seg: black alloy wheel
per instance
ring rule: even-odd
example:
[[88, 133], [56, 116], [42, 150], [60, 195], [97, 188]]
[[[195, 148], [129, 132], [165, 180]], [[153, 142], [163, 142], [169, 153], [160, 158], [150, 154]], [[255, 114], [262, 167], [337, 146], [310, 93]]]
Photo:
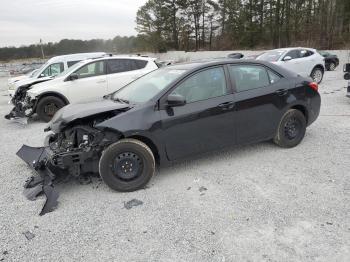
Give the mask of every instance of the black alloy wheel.
[[287, 148], [295, 147], [297, 145], [302, 141], [305, 135], [306, 129], [306, 125], [307, 125], [305, 116], [302, 112], [296, 109], [289, 109], [283, 116], [278, 127], [276, 134], [273, 140], [276, 144], [282, 147]]
[[155, 161], [153, 153], [149, 147], [144, 143], [138, 140], [130, 138], [131, 139], [122, 139], [106, 148], [102, 153], [99, 163], [99, 168], [100, 176], [107, 185], [114, 190], [123, 192], [134, 191], [143, 188], [149, 181], [155, 173]]

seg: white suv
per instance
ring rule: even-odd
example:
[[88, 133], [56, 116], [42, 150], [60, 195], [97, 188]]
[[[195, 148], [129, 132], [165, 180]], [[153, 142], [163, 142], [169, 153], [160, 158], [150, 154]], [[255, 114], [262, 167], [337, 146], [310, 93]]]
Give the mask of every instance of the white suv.
[[70, 103], [79, 103], [99, 100], [104, 96], [118, 90], [122, 87], [145, 74], [158, 68], [155, 58], [136, 56], [107, 56], [101, 58], [85, 60], [74, 65], [50, 81], [35, 84], [24, 90], [18, 90], [19, 98], [18, 100], [15, 95], [12, 101], [15, 107], [6, 118], [10, 119], [19, 116], [30, 116], [36, 112], [42, 120], [48, 122], [58, 109]]
[[262, 60], [277, 64], [298, 74], [305, 77], [311, 77], [314, 82], [321, 83], [325, 69], [325, 62], [324, 57], [319, 54], [315, 49], [298, 47], [299, 48], [287, 48], [271, 50], [264, 53], [257, 58], [258, 60]]
[[13, 77], [8, 79], [8, 87], [9, 95], [12, 96], [14, 95], [18, 87], [25, 85], [29, 85], [33, 83], [48, 80], [57, 75], [68, 69], [68, 68], [81, 61], [87, 59], [95, 58], [103, 56], [107, 54], [103, 52], [96, 52], [92, 53], [80, 53], [64, 55], [54, 57], [50, 59], [43, 65], [38, 69], [35, 70], [29, 74], [22, 76]]

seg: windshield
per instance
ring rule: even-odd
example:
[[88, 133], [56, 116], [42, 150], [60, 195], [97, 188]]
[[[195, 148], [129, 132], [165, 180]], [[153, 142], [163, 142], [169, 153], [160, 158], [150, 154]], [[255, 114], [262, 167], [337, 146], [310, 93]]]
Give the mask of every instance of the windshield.
[[181, 69], [161, 68], [150, 73], [132, 82], [112, 95], [112, 100], [118, 100], [124, 102], [129, 102], [142, 103], [146, 102], [152, 98], [157, 94], [162, 91], [165, 87], [173, 81], [181, 76], [187, 70]]
[[280, 58], [286, 51], [284, 50], [274, 50], [263, 53], [261, 56], [260, 55], [257, 59], [257, 60], [261, 60], [271, 62], [277, 62]]
[[29, 77], [34, 78], [35, 78], [39, 76], [39, 75], [43, 70], [45, 68], [48, 66], [48, 62], [44, 64], [38, 69]]
[[32, 71], [27, 74], [27, 75], [29, 78], [33, 78], [36, 73], [37, 73], [38, 69], [36, 69]]

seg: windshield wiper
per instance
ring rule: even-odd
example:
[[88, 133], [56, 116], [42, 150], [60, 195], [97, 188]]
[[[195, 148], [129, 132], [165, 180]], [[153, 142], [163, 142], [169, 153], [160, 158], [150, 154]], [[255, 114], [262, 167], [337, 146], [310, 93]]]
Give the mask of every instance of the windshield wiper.
[[113, 100], [119, 102], [129, 104], [130, 102], [128, 100], [119, 98], [118, 97], [114, 97], [116, 98], [113, 98]]

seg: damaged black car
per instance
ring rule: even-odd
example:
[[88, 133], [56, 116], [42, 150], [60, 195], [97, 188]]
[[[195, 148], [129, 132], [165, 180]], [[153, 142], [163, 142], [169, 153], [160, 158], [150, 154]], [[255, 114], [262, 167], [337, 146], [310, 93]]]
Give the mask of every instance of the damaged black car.
[[34, 188], [39, 184], [41, 191], [44, 186], [48, 187], [63, 176], [79, 177], [85, 174], [99, 174], [105, 183], [111, 188], [118, 191], [132, 191], [145, 187], [155, 172], [156, 165], [166, 165], [180, 159], [229, 146], [272, 140], [281, 147], [289, 148], [298, 145], [305, 135], [306, 127], [316, 120], [319, 114], [321, 102], [317, 84], [275, 65], [263, 61], [226, 59], [221, 61], [196, 62], [174, 65], [154, 71], [140, 78], [99, 102], [83, 104], [71, 104], [59, 110], [54, 116], [45, 131], [50, 132], [43, 147], [39, 148], [23, 146], [17, 154], [39, 174], [25, 185], [29, 188]]

